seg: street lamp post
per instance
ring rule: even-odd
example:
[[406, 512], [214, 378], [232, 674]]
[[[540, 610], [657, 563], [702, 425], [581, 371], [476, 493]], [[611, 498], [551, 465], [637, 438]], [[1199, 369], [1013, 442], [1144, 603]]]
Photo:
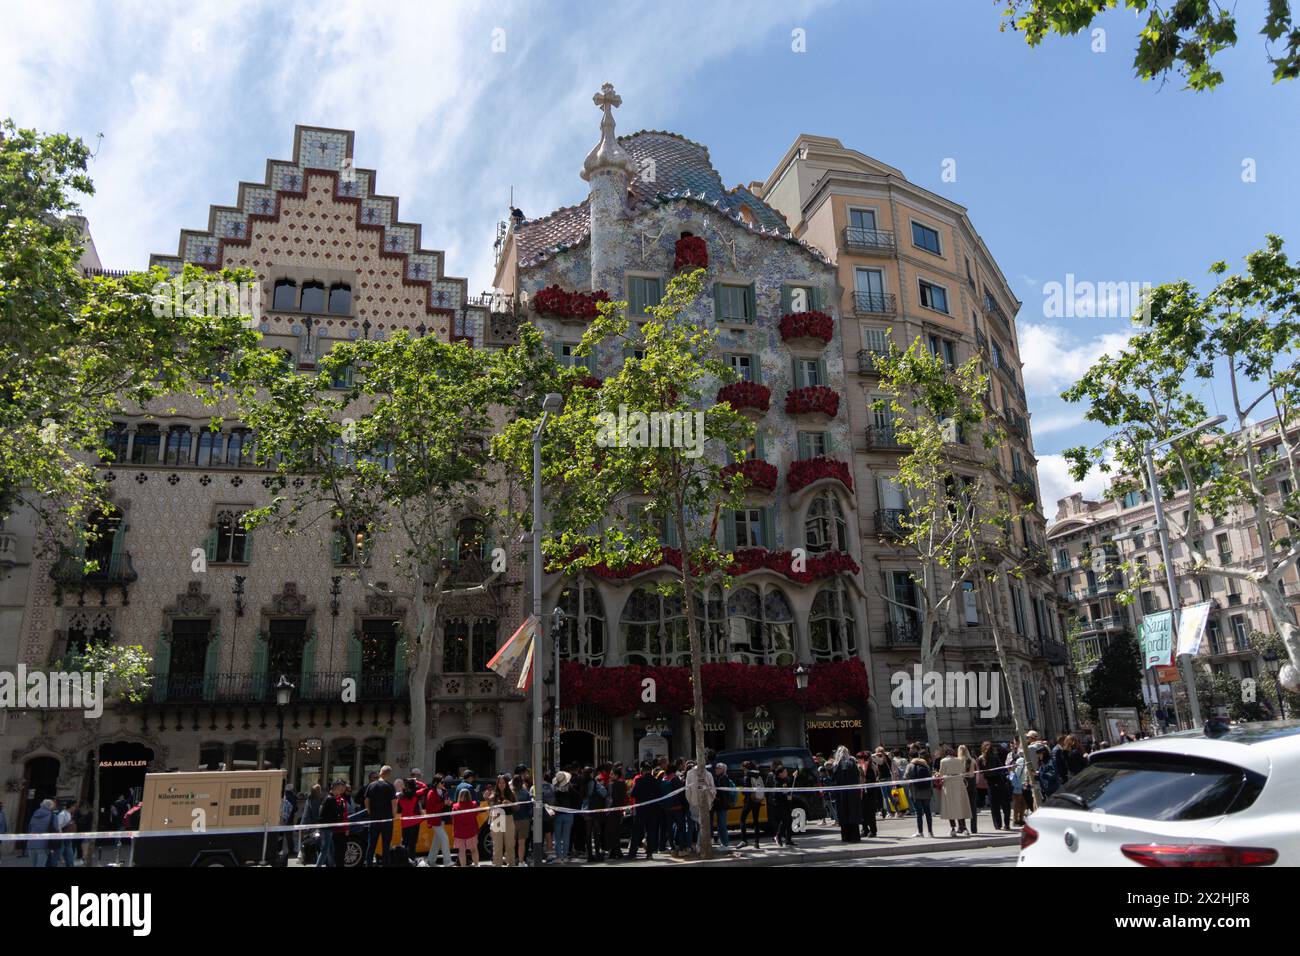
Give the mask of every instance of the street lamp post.
[[1169, 543], [1168, 530], [1154, 457], [1156, 449], [1191, 437], [1226, 421], [1226, 416], [1218, 416], [1206, 420], [1176, 435], [1157, 442], [1146, 442], [1143, 451], [1155, 512], [1156, 528], [1165, 568], [1167, 586], [1170, 598], [1171, 630], [1176, 655], [1181, 666], [1182, 675], [1187, 691], [1191, 723], [1194, 728], [1200, 727], [1202, 723], [1195, 684], [1195, 675], [1191, 654], [1177, 655], [1178, 621], [1181, 605]]
[[542, 614], [542, 599], [543, 577], [541, 538], [542, 534], [542, 437], [549, 415], [559, 411], [562, 405], [562, 396], [557, 393], [547, 393], [542, 402], [542, 415], [532, 436], [533, 467], [532, 564], [533, 603], [532, 613], [536, 623], [533, 652], [532, 711], [533, 725], [532, 748], [533, 794], [532, 832], [533, 844], [532, 863], [539, 868], [544, 860], [543, 829], [544, 808], [541, 798], [544, 738], [543, 723], [543, 689], [540, 677], [541, 662], [545, 647]]
[[553, 739], [552, 772], [558, 772], [560, 765], [561, 739], [560, 710], [560, 687], [561, 642], [564, 638], [563, 628], [566, 615], [562, 608], [557, 605], [552, 614], [551, 632], [554, 644], [554, 675], [553, 712]]
[[[809, 681], [810, 670], [803, 662], [799, 662], [794, 671], [794, 675], [797, 689], [801, 692], [807, 689]], [[807, 718], [805, 713], [803, 722], [804, 724], [803, 730], [804, 744], [806, 748], [809, 742], [807, 726]]]
[[1275, 650], [1271, 647], [1263, 652], [1262, 657], [1269, 672], [1273, 678], [1278, 700], [1278, 715], [1280, 719], [1285, 719], [1286, 713], [1282, 686], [1279, 677], [1281, 664], [1279, 656]]
[[275, 686], [275, 690], [278, 721], [278, 769], [285, 769], [284, 710], [290, 701], [295, 687], [283, 673]]

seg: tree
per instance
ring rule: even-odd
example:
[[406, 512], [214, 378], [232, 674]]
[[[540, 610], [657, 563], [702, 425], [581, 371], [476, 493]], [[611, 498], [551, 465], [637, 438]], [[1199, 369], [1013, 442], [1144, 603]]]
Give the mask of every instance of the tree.
[[[626, 318], [626, 302], [604, 303], [584, 334], [576, 354], [588, 355], [598, 348], [637, 348], [644, 357], [628, 359], [618, 373], [599, 384], [571, 379], [562, 411], [547, 428], [543, 472], [551, 518], [545, 543], [547, 558], [574, 567], [676, 564], [675, 580], [661, 584], [661, 593], [680, 596], [686, 611], [692, 679], [694, 742], [696, 766], [705, 766], [701, 627], [694, 602], [701, 586], [721, 578], [730, 560], [716, 545], [722, 509], [739, 507], [744, 498], [744, 478], [723, 469], [742, 459], [754, 427], [728, 404], [706, 400], [706, 390], [735, 380], [735, 373], [714, 353], [716, 335], [688, 313], [702, 290], [703, 269], [670, 280], [666, 293], [637, 333]], [[521, 469], [529, 467], [529, 443], [536, 420], [519, 420], [504, 432], [502, 446]], [[707, 825], [702, 827], [701, 844], [705, 858], [712, 854]], [[664, 551], [665, 540], [675, 541], [675, 554]], [[619, 421], [633, 423], [625, 431]]]
[[[1252, 583], [1257, 589], [1286, 648], [1289, 661], [1280, 678], [1289, 690], [1300, 690], [1300, 630], [1285, 595], [1284, 574], [1300, 561], [1300, 422], [1300, 369], [1292, 358], [1300, 344], [1300, 264], [1287, 260], [1280, 237], [1269, 235], [1265, 247], [1246, 256], [1246, 272], [1229, 276], [1224, 261], [1210, 266], [1217, 283], [1202, 295], [1186, 279], [1155, 287], [1148, 299], [1149, 315], [1121, 351], [1103, 356], [1062, 396], [1066, 401], [1087, 403], [1085, 418], [1108, 429], [1102, 442], [1065, 450], [1074, 479], [1079, 481], [1095, 465], [1116, 476], [1111, 491], [1117, 495], [1145, 487], [1143, 451], [1147, 443], [1161, 443], [1206, 419], [1208, 410], [1200, 397], [1206, 383], [1227, 381], [1236, 428], [1231, 434], [1197, 435], [1156, 448], [1156, 471], [1165, 500], [1180, 496], [1181, 516], [1165, 510], [1176, 575], [1221, 576]], [[1232, 517], [1254, 528], [1262, 559], [1205, 548], [1201, 518], [1205, 514], [1220, 524]], [[1130, 601], [1135, 590], [1160, 577], [1160, 569], [1125, 563], [1131, 581], [1123, 598]], [[1272, 492], [1269, 481], [1287, 477], [1292, 491]], [[1265, 427], [1255, 425], [1260, 415], [1271, 418]]]
[[1138, 708], [1139, 714], [1145, 710], [1142, 688], [1142, 664], [1137, 642], [1133, 634], [1126, 629], [1113, 637], [1090, 674], [1087, 688], [1082, 696], [1083, 703], [1095, 714], [1103, 708], [1124, 707]]
[[229, 297], [215, 295], [254, 277], [246, 271], [209, 272], [188, 266], [182, 278], [195, 296], [179, 309], [157, 292], [170, 277], [165, 271], [86, 277], [80, 268], [84, 237], [75, 196], [94, 192], [85, 170], [89, 152], [81, 141], [63, 134], [44, 135], [6, 121], [0, 127], [0, 520], [28, 505], [56, 538], [91, 535], [80, 519], [107, 506], [105, 492], [92, 461], [113, 459], [107, 440], [113, 417], [167, 394], [188, 393], [215, 404], [223, 392], [221, 376], [213, 374], [225, 359], [255, 346], [258, 336], [237, 308], [195, 309], [194, 303], [230, 304]]
[[[910, 571], [918, 604], [910, 605], [889, 594], [880, 595], [892, 607], [900, 608], [920, 624], [922, 669], [928, 673], [947, 642], [953, 601], [969, 586], [993, 638], [1003, 681], [1013, 675], [1006, 653], [1007, 641], [995, 613], [992, 592], [998, 583], [1023, 576], [1024, 564], [1014, 557], [1009, 525], [1016, 513], [992, 480], [997, 464], [994, 452], [1005, 440], [1005, 433], [985, 411], [989, 381], [978, 356], [953, 369], [918, 336], [904, 352], [891, 343], [890, 353], [877, 359], [882, 399], [877, 402], [877, 411], [889, 411], [897, 443], [905, 449], [898, 461], [896, 481], [905, 493], [907, 508], [886, 535], [915, 568]], [[1025, 742], [1028, 729], [1023, 718], [1014, 686], [1007, 693], [1018, 738]], [[926, 730], [930, 742], [939, 740], [937, 714], [926, 707]], [[1026, 746], [1026, 759], [1037, 795], [1036, 754]]]
[[[1141, 79], [1166, 78], [1174, 69], [1187, 80], [1187, 87], [1196, 91], [1215, 88], [1223, 81], [1222, 73], [1213, 66], [1214, 56], [1238, 43], [1236, 9], [1224, 9], [1214, 0], [1173, 0], [1167, 11], [1151, 0], [1123, 0], [1123, 6], [1139, 16], [1146, 13], [1146, 21], [1139, 32], [1133, 67]], [[1072, 36], [1088, 28], [1103, 11], [1120, 6], [1119, 0], [1006, 0], [1002, 28], [1022, 32], [1029, 46], [1038, 46], [1047, 35]], [[1269, 0], [1264, 26], [1260, 32], [1266, 39], [1267, 59], [1272, 66], [1274, 83], [1300, 75], [1300, 26], [1294, 23], [1288, 0]], [[1271, 44], [1281, 40], [1282, 48], [1275, 56]]]
[[[146, 701], [152, 682], [152, 657], [141, 645], [91, 644], [69, 663], [69, 671], [93, 675], [92, 679], [103, 678], [103, 704], [114, 702], [126, 704], [140, 704]], [[92, 738], [91, 758], [88, 771], [92, 781], [92, 805], [94, 812], [94, 828], [99, 829], [100, 805], [98, 762], [100, 758], [102, 720], [89, 720]]]
[[[247, 513], [246, 526], [268, 525], [286, 534], [316, 533], [325, 538], [338, 535], [366, 589], [408, 602], [415, 621], [403, 633], [410, 704], [412, 761], [424, 762], [427, 733], [426, 695], [442, 608], [448, 596], [487, 592], [507, 569], [505, 548], [484, 569], [485, 579], [470, 587], [455, 587], [457, 523], [466, 516], [479, 519], [481, 532], [503, 542], [507, 511], [494, 506], [494, 494], [509, 500], [512, 475], [489, 456], [489, 439], [502, 422], [535, 413], [557, 370], [534, 328], [521, 327], [519, 345], [494, 352], [398, 331], [385, 341], [360, 340], [336, 344], [311, 376], [249, 359], [236, 368], [243, 418], [256, 434], [255, 455], [258, 463], [275, 467], [277, 479], [272, 503]], [[376, 578], [369, 559], [390, 536], [397, 586]]]

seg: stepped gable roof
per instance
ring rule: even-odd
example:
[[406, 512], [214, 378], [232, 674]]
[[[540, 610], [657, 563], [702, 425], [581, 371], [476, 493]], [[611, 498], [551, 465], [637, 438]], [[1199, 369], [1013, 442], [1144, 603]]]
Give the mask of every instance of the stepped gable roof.
[[[742, 185], [728, 191], [710, 160], [707, 147], [670, 131], [644, 130], [617, 138], [633, 159], [637, 171], [629, 186], [629, 207], [632, 214], [669, 202], [685, 201], [704, 205], [750, 231], [797, 243], [818, 258], [827, 261], [818, 251], [793, 237], [783, 216]], [[546, 216], [517, 223], [514, 227], [518, 260], [522, 266], [536, 265], [562, 251], [580, 245], [590, 237], [590, 213], [586, 199], [576, 205], [562, 208]]]

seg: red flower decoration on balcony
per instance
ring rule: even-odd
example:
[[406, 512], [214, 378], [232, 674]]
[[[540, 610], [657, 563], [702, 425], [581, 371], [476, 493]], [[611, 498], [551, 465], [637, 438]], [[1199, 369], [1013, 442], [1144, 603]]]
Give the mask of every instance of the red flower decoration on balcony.
[[674, 272], [687, 268], [708, 268], [708, 252], [705, 240], [697, 236], [684, 236], [676, 241], [675, 247]]
[[732, 475], [738, 473], [742, 474], [748, 487], [755, 488], [770, 492], [775, 489], [778, 478], [778, 471], [777, 467], [761, 459], [752, 459], [739, 463], [732, 463], [722, 468], [720, 473], [723, 478], [728, 478]]
[[833, 418], [837, 415], [840, 401], [838, 392], [826, 386], [809, 386], [790, 390], [787, 395], [785, 411], [789, 414], [821, 413]]
[[592, 292], [568, 292], [554, 284], [537, 291], [530, 303], [537, 314], [569, 319], [594, 319], [598, 314], [598, 302], [609, 302], [609, 295], [603, 290]]
[[833, 321], [830, 315], [815, 310], [806, 312], [787, 314], [780, 320], [779, 329], [783, 341], [804, 338], [817, 338], [828, 344], [833, 337]]
[[854, 487], [848, 464], [838, 460], [824, 457], [798, 460], [792, 464], [787, 475], [788, 488], [793, 493], [822, 478], [835, 478], [851, 491]]
[[746, 381], [739, 381], [723, 386], [717, 393], [718, 403], [727, 402], [735, 410], [750, 408], [766, 412], [770, 406], [771, 390], [767, 387], [757, 383]]
[[793, 571], [793, 553], [786, 551], [777, 551], [760, 548], [749, 548], [735, 550], [732, 565], [727, 569], [727, 573], [737, 575], [763, 569], [771, 570], [799, 583], [810, 583], [846, 571], [856, 575], [861, 569], [849, 555], [841, 552], [830, 552], [806, 558], [803, 571]]
[[[860, 659], [813, 664], [807, 690], [798, 691], [793, 667], [729, 662], [702, 664], [702, 695], [706, 704], [723, 699], [742, 710], [782, 702], [795, 702], [805, 710], [815, 710], [838, 703], [863, 704], [870, 698], [867, 672]], [[566, 704], [592, 706], [612, 717], [625, 716], [639, 709], [642, 681], [647, 678], [655, 680], [658, 706], [673, 711], [683, 712], [692, 706], [691, 670], [686, 667], [650, 667], [638, 665], [595, 667], [569, 661], [561, 663], [561, 683]]]

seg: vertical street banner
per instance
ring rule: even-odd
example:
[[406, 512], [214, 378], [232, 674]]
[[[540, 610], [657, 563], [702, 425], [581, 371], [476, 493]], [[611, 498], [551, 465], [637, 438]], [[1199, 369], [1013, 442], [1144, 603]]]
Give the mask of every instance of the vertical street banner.
[[1177, 630], [1178, 640], [1178, 655], [1197, 655], [1203, 639], [1211, 606], [1211, 601], [1181, 608]]
[[1146, 615], [1141, 621], [1139, 635], [1144, 668], [1170, 665], [1173, 660], [1173, 625], [1172, 614], [1169, 610]]
[[537, 617], [529, 616], [506, 641], [487, 664], [488, 669], [500, 675], [506, 682], [514, 684], [517, 689], [525, 689], [531, 684], [531, 668], [533, 660], [533, 648], [538, 622]]

